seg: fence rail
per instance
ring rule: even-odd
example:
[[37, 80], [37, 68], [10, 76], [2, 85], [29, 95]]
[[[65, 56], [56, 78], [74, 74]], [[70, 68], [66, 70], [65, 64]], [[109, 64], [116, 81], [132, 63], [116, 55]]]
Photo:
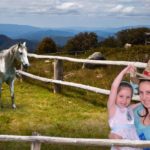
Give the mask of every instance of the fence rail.
[[[106, 94], [104, 95], [109, 95], [110, 91], [111, 90], [103, 89], [99, 88], [90, 86], [89, 85], [85, 85], [76, 83], [70, 82], [59, 80], [49, 79], [44, 77], [40, 77], [26, 72], [19, 70], [17, 70], [17, 74], [18, 73], [24, 76], [34, 79], [47, 83], [55, 83], [57, 84], [69, 86], [83, 89], [97, 93]], [[138, 95], [134, 95], [133, 98], [133, 100], [139, 100], [139, 96]]]
[[[13, 142], [30, 142], [31, 144], [31, 149], [34, 150], [40, 150], [41, 148], [41, 144], [43, 143], [67, 145], [87, 146], [99, 146], [97, 147], [104, 146], [108, 147], [113, 146], [120, 146], [137, 147], [150, 147], [150, 141], [132, 140], [115, 139], [99, 139], [81, 138], [70, 138], [60, 137], [42, 136], [26, 136], [8, 135], [0, 135], [0, 141], [4, 141], [4, 142], [8, 141]], [[40, 146], [32, 147], [33, 143], [36, 143]]]
[[81, 59], [66, 57], [58, 56], [54, 56], [40, 55], [32, 54], [28, 54], [29, 57], [35, 58], [39, 59], [37, 58], [44, 59], [51, 59], [64, 60], [72, 62], [83, 63], [99, 64], [108, 65], [115, 65], [126, 66], [130, 64], [134, 65], [136, 67], [140, 68], [144, 68], [146, 67], [146, 63], [138, 62], [121, 61], [116, 61], [100, 60], [95, 60]]
[[[7, 135], [0, 135], [0, 141], [6, 141], [25, 142], [31, 142], [31, 150], [40, 150], [41, 148], [41, 143], [58, 144], [85, 146], [108, 146], [106, 147], [115, 146], [119, 146], [138, 147], [150, 147], [150, 141], [146, 141], [134, 140], [133, 141], [129, 140], [118, 139], [112, 140], [114, 139], [95, 139], [71, 138], [57, 137], [43, 136], [37, 135], [39, 136], [25, 136]], [[79, 59], [66, 57], [54, 56], [39, 55], [33, 54], [28, 54], [29, 57], [44, 59], [54, 59], [56, 64], [54, 69], [57, 74], [55, 79], [50, 79], [42, 77], [37, 76], [20, 70], [17, 70], [18, 73], [25, 76], [48, 83], [50, 82], [55, 84], [64, 85], [80, 88], [84, 89], [98, 93], [108, 94], [111, 92], [108, 90], [99, 88], [86, 85], [79, 84], [60, 80], [57, 80], [59, 74], [62, 74], [62, 68], [61, 71], [56, 69], [60, 69], [60, 67], [58, 67], [58, 63], [59, 64], [63, 65], [57, 60], [63, 61], [62, 60], [73, 62], [84, 63], [98, 64], [109, 65], [116, 65], [125, 66], [131, 64], [139, 68], [145, 68], [147, 64], [145, 63], [138, 62], [118, 61], [95, 60]], [[139, 100], [139, 96], [134, 96], [133, 100]]]
[[[63, 68], [62, 61], [63, 60], [72, 62], [83, 63], [99, 64], [106, 65], [113, 65], [126, 66], [130, 64], [131, 64], [139, 68], [145, 68], [147, 64], [146, 63], [138, 62], [120, 61], [114, 61], [100, 60], [96, 60], [80, 59], [67, 57], [57, 56], [38, 55], [35, 54], [28, 54], [29, 57], [40, 59], [54, 59], [55, 63], [54, 68], [54, 79], [50, 79], [42, 77], [37, 76], [29, 73], [24, 72], [20, 70], [18, 70], [18, 74], [19, 73], [25, 76], [29, 77], [33, 79], [39, 80], [41, 81], [50, 83], [50, 82], [55, 84], [54, 87], [54, 93], [58, 93], [62, 90], [61, 89], [60, 85], [63, 85], [70, 86], [87, 90], [97, 93], [106, 94], [104, 95], [109, 95], [110, 91], [110, 90], [94, 87], [87, 85], [80, 84], [71, 82], [63, 81], [63, 71], [62, 66]], [[139, 100], [139, 96], [138, 95], [134, 95], [133, 98], [133, 100]]]

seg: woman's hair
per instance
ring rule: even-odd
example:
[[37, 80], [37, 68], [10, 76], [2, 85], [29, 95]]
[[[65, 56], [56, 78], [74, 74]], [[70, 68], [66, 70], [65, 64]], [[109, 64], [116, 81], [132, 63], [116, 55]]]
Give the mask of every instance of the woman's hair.
[[148, 79], [139, 79], [139, 86], [140, 84], [140, 83], [145, 82], [150, 82], [150, 80]]
[[140, 117], [144, 117], [143, 123], [143, 125], [146, 118], [149, 113], [148, 108], [146, 108], [142, 103], [142, 105], [145, 110], [145, 114], [140, 114], [139, 110], [137, 113]]
[[133, 89], [132, 85], [128, 82], [126, 81], [122, 81], [119, 85], [117, 92], [118, 94], [122, 88], [126, 88], [126, 87], [130, 89], [131, 91], [131, 96], [133, 96]]
[[[140, 112], [138, 112], [138, 114], [140, 117], [144, 117], [143, 123], [144, 125], [144, 121], [149, 113], [148, 108], [146, 108], [142, 103], [144, 110], [145, 108], [145, 114], [140, 114]], [[146, 79], [142, 79], [140, 80], [139, 81], [139, 86], [140, 84], [140, 83], [145, 82], [150, 82], [150, 80]]]

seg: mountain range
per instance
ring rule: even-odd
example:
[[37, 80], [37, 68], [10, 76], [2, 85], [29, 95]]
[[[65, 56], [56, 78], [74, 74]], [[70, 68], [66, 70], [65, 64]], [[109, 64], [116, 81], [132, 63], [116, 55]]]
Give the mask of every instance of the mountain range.
[[25, 39], [12, 39], [9, 37], [5, 35], [0, 35], [0, 51], [4, 49], [8, 49], [8, 48], [17, 43], [18, 43], [22, 42], [20, 43], [26, 42], [27, 43], [28, 51], [31, 53], [35, 52], [36, 48], [37, 48], [38, 42], [32, 41]]
[[[46, 37], [50, 37], [54, 40], [56, 44], [60, 46], [64, 46], [68, 40], [80, 32], [95, 32], [97, 35], [99, 40], [100, 38], [101, 40], [110, 36], [112, 36], [119, 31], [130, 28], [134, 28], [136, 27], [132, 27], [126, 26], [128, 27], [110, 28], [85, 28], [81, 27], [55, 28], [44, 28], [36, 27], [25, 25], [7, 24], [0, 24], [0, 49], [8, 48], [8, 47], [17, 42], [19, 42], [26, 41], [29, 47], [31, 52], [34, 52], [37, 46], [37, 45], [42, 39]], [[138, 27], [150, 27], [150, 26], [135, 26]]]
[[80, 32], [84, 32], [86, 31], [91, 32], [89, 31], [96, 32], [98, 36], [105, 37], [110, 36], [110, 35], [115, 33], [117, 31], [121, 29], [117, 28], [115, 32], [114, 31], [113, 29], [110, 30], [109, 28], [109, 32], [107, 31], [108, 29], [92, 28], [75, 27], [69, 28], [44, 28], [36, 27], [25, 25], [6, 24], [5, 24], [0, 24], [0, 34], [3, 34], [10, 37], [11, 38], [17, 39], [18, 38], [28, 38], [32, 40], [38, 40], [38, 42], [42, 38], [46, 36], [59, 37], [57, 36], [66, 37], [71, 37]]

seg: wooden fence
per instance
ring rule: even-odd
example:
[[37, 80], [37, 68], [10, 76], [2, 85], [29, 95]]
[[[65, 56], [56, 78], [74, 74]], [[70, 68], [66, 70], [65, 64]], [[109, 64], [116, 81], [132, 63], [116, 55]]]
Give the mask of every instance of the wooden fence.
[[[109, 95], [110, 91], [110, 90], [94, 87], [87, 85], [80, 84], [71, 82], [63, 81], [63, 61], [67, 61], [79, 63], [87, 63], [96, 64], [109, 65], [113, 65], [126, 66], [130, 64], [131, 64], [139, 68], [144, 68], [146, 67], [146, 63], [137, 62], [119, 61], [113, 61], [99, 60], [95, 60], [79, 59], [67, 57], [55, 56], [40, 55], [32, 54], [28, 54], [29, 57], [40, 59], [54, 59], [54, 79], [50, 79], [42, 77], [37, 76], [23, 71], [19, 70], [17, 72], [24, 76], [30, 77], [30, 78], [42, 81], [43, 82], [50, 83], [54, 83], [54, 93], [58, 93], [61, 92], [61, 85], [63, 85], [70, 86], [87, 90], [98, 93], [100, 93], [104, 94]], [[133, 100], [139, 100], [139, 99], [138, 95], [134, 95], [136, 96], [133, 96]]]
[[13, 142], [30, 142], [31, 144], [30, 150], [40, 150], [42, 145], [42, 143], [56, 144], [63, 145], [68, 145], [85, 146], [97, 146], [99, 147], [106, 146], [104, 147], [119, 146], [138, 147], [150, 147], [150, 141], [132, 140], [112, 139], [98, 139], [80, 138], [72, 138], [58, 137], [42, 136], [38, 135], [26, 136], [8, 135], [0, 135], [0, 141], [8, 142], [6, 141]]
[[140, 68], [144, 68], [146, 67], [146, 63], [138, 62], [121, 61], [114, 61], [100, 60], [96, 60], [80, 59], [67, 57], [57, 56], [40, 55], [32, 54], [28, 54], [29, 57], [37, 58], [38, 59], [50, 59], [59, 60], [63, 60], [72, 62], [83, 63], [99, 64], [108, 65], [115, 65], [126, 66], [130, 64], [132, 64], [137, 67]]
[[[70, 145], [87, 146], [104, 146], [108, 147], [113, 146], [119, 146], [138, 147], [150, 147], [150, 141], [128, 140], [121, 140], [114, 139], [116, 140], [110, 139], [96, 139], [70, 138], [58, 137], [42, 136], [38, 135], [26, 136], [6, 135], [0, 135], [0, 141], [5, 141], [26, 142], [31, 142], [31, 150], [40, 150], [41, 148], [41, 143], [58, 144]], [[55, 85], [54, 92], [59, 92], [60, 90], [60, 85], [65, 85], [80, 88], [98, 93], [107, 94], [107, 95], [111, 92], [108, 90], [99, 88], [75, 83], [63, 81], [63, 71], [62, 67], [63, 65], [63, 61], [67, 61], [79, 63], [104, 64], [102, 65], [116, 65], [125, 66], [131, 64], [139, 68], [144, 68], [146, 67], [146, 63], [137, 62], [117, 61], [96, 60], [79, 59], [66, 57], [54, 56], [39, 55], [33, 54], [28, 54], [29, 57], [44, 59], [54, 59], [55, 63], [54, 64], [54, 79], [49, 79], [42, 77], [37, 76], [20, 70], [17, 70], [17, 72], [24, 76], [25, 76], [48, 83], [54, 83]], [[137, 97], [132, 98], [136, 100], [140, 99]]]

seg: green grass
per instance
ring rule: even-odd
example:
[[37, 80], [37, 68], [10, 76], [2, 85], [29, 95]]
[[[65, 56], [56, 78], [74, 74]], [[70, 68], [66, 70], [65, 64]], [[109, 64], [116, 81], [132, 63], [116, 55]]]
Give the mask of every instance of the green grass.
[[[65, 137], [84, 138], [107, 138], [108, 133], [107, 118], [106, 108], [95, 105], [89, 102], [89, 100], [81, 97], [85, 97], [80, 95], [84, 92], [78, 92], [74, 93], [73, 89], [69, 91], [67, 88], [63, 91], [63, 94], [53, 94], [52, 92], [45, 88], [30, 84], [25, 82], [21, 82], [17, 80], [15, 83], [15, 90], [17, 110], [13, 110], [11, 107], [11, 104], [8, 87], [5, 84], [3, 87], [3, 95], [2, 95], [4, 106], [0, 113], [0, 134], [26, 135], [32, 135], [32, 132], [37, 132], [42, 135], [53, 136]], [[0, 142], [0, 149], [11, 149], [15, 150], [20, 149], [20, 143], [4, 142]], [[57, 146], [45, 144], [42, 144], [42, 149], [46, 150], [50, 149], [75, 149], [77, 146]], [[29, 149], [30, 145], [26, 143], [21, 143], [21, 149], [24, 150]], [[98, 149], [96, 148], [79, 146], [78, 149]]]
[[[62, 94], [53, 94], [53, 84], [47, 84], [34, 80], [24, 78], [23, 83], [18, 80], [15, 83], [15, 92], [17, 109], [15, 110], [11, 109], [11, 104], [8, 87], [4, 84], [2, 94], [4, 108], [0, 110], [0, 134], [28, 135], [32, 135], [33, 132], [37, 132], [42, 135], [53, 136], [65, 137], [82, 138], [107, 138], [109, 132], [107, 112], [106, 104], [108, 96], [102, 94], [98, 94], [84, 90], [71, 87], [63, 86]], [[111, 84], [113, 80], [118, 73], [123, 67], [119, 66], [111, 66], [99, 67], [96, 69], [91, 70], [89, 69], [82, 69], [82, 64], [78, 63], [68, 62], [64, 61], [64, 80], [93, 86], [105, 89], [110, 89]], [[108, 60], [116, 60], [139, 61], [145, 62], [146, 55], [150, 56], [150, 46], [135, 46], [130, 49], [126, 50], [122, 48], [113, 49], [103, 48], [99, 48], [81, 55], [75, 56], [78, 58], [85, 58], [89, 55], [95, 51], [101, 51]], [[30, 59], [31, 66], [28, 71], [28, 72], [44, 77], [53, 78], [53, 61], [47, 62], [44, 60], [40, 60]], [[92, 147], [78, 146], [60, 145], [42, 144], [42, 150], [77, 150], [105, 150], [110, 149], [105, 147]], [[0, 142], [0, 150], [30, 150], [30, 143], [4, 142]], [[70, 57], [75, 57], [71, 55]]]

